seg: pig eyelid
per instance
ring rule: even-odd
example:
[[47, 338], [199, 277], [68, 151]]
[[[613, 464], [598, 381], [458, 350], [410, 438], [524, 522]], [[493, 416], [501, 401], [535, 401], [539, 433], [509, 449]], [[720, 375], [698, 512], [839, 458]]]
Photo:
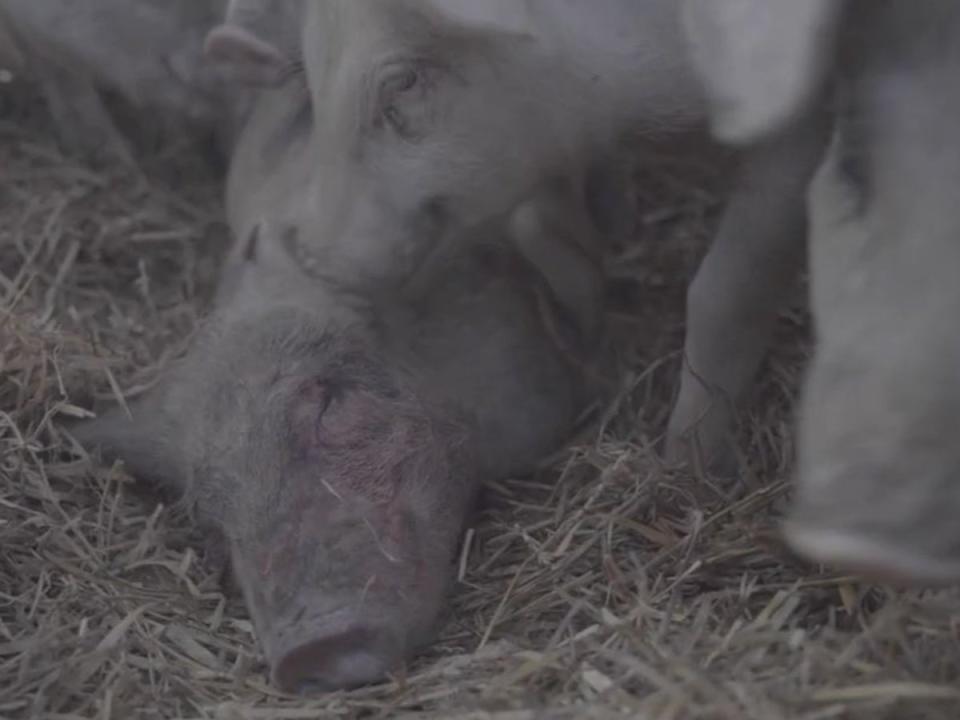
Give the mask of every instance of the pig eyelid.
[[416, 63], [406, 62], [404, 63], [398, 63], [396, 68], [387, 73], [381, 80], [380, 87], [381, 94], [386, 95], [395, 95], [413, 89], [420, 80], [420, 70]]
[[328, 391], [324, 393], [320, 401], [318, 411], [318, 420], [321, 420], [326, 414], [335, 399], [335, 394], [328, 389]]

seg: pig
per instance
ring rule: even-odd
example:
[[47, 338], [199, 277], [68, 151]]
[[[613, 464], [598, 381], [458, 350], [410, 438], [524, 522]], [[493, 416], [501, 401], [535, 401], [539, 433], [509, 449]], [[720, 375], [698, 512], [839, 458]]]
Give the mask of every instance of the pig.
[[224, 13], [224, 0], [100, 0], [94, 3], [77, 3], [66, 0], [0, 0], [0, 24], [14, 39], [17, 54], [38, 82], [51, 112], [61, 144], [70, 151], [94, 159], [112, 158], [131, 162], [130, 150], [106, 108], [101, 90], [116, 93], [136, 108], [157, 112], [172, 125], [182, 120], [197, 127], [223, 132], [223, 147], [232, 143], [233, 123], [241, 116], [245, 93], [239, 92], [202, 59], [204, 36]]
[[[261, 0], [233, 0], [223, 24], [211, 31], [205, 43], [209, 58], [262, 91], [235, 148], [226, 201], [231, 224], [245, 234], [264, 215], [298, 227], [315, 260], [335, 273], [379, 282], [488, 217], [509, 208], [543, 182], [587, 175], [590, 163], [623, 134], [704, 136], [708, 101], [691, 59], [682, 14], [675, 0], [599, 0], [587, 4], [562, 0], [339, 0], [302, 4], [285, 33], [259, 23]], [[681, 460], [693, 452], [719, 458], [729, 443], [735, 405], [760, 363], [778, 310], [803, 261], [806, 226], [805, 192], [826, 140], [828, 122], [817, 115], [804, 116], [802, 122], [744, 150], [734, 188], [715, 239], [687, 293], [688, 320], [679, 393], [666, 431], [667, 456]]]
[[[293, 693], [319, 692], [376, 682], [395, 669], [434, 637], [452, 581], [458, 542], [482, 481], [527, 471], [568, 437], [585, 402], [597, 396], [594, 354], [601, 317], [595, 294], [570, 291], [603, 283], [597, 263], [555, 263], [550, 244], [569, 244], [572, 229], [589, 224], [559, 202], [560, 192], [520, 206], [505, 219], [493, 219], [427, 257], [402, 280], [369, 287], [316, 274], [301, 261], [297, 228], [264, 221], [253, 229], [227, 267], [215, 308], [189, 352], [150, 395], [130, 404], [131, 418], [118, 408], [71, 429], [82, 444], [124, 461], [131, 474], [178, 491], [199, 522], [223, 536], [276, 686]], [[549, 259], [545, 269], [535, 263], [536, 256]]]
[[[788, 543], [804, 557], [871, 578], [918, 584], [938, 584], [960, 580], [960, 448], [955, 435], [960, 416], [960, 336], [951, 330], [960, 311], [960, 215], [955, 204], [960, 193], [960, 89], [960, 5], [949, 0], [815, 3], [720, 1], [704, 12], [720, 15], [765, 11], [771, 22], [765, 34], [748, 24], [707, 17], [692, 24], [727, 28], [703, 60], [705, 77], [715, 72], [716, 125], [729, 141], [747, 143], [776, 133], [814, 107], [818, 86], [833, 85], [837, 116], [828, 150], [809, 188], [811, 297], [816, 343], [798, 409], [798, 454], [795, 496], [783, 528]], [[742, 63], [745, 34], [754, 38], [752, 70]], [[797, 12], [808, 16], [804, 22], [785, 22]], [[778, 86], [773, 79], [791, 76], [795, 80]]]

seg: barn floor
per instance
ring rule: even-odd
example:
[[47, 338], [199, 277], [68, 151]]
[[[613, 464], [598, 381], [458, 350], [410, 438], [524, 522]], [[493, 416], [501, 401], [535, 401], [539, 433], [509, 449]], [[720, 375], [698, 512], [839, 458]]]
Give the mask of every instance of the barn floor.
[[806, 349], [801, 313], [784, 314], [753, 412], [744, 425], [744, 469], [736, 483], [722, 483], [663, 467], [652, 450], [668, 408], [681, 338], [683, 289], [718, 210], [717, 184], [694, 160], [652, 155], [638, 181], [641, 216], [635, 244], [612, 253], [610, 320], [626, 375], [621, 395], [580, 438], [534, 476], [498, 483], [469, 537], [451, 617], [438, 644], [388, 684], [309, 701], [282, 696], [269, 687], [245, 609], [204, 560], [185, 520], [136, 487], [120, 468], [95, 467], [57, 428], [101, 397], [137, 394], [185, 346], [208, 299], [225, 241], [218, 176], [184, 146], [144, 154], [141, 173], [122, 169], [92, 170], [59, 154], [42, 107], [25, 95], [0, 100], [0, 718], [215, 718], [219, 720], [323, 718], [444, 718], [517, 720], [614, 717], [717, 720], [957, 718], [960, 713], [960, 598], [956, 592], [902, 593], [810, 567], [792, 558], [777, 542], [776, 519], [786, 497], [791, 464], [789, 415]]

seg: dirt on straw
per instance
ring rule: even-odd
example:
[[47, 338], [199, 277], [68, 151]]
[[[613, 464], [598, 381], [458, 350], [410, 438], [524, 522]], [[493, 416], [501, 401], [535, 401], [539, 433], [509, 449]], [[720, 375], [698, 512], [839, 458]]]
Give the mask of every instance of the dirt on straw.
[[83, 415], [96, 398], [136, 397], [186, 345], [209, 299], [225, 244], [219, 174], [185, 145], [143, 155], [141, 170], [93, 170], [59, 153], [43, 109], [24, 93], [0, 118], [0, 718], [214, 718], [218, 720], [322, 718], [441, 718], [481, 720], [596, 718], [775, 720], [782, 718], [956, 719], [960, 705], [958, 678], [960, 599], [955, 591], [906, 593], [864, 584], [796, 561], [777, 541], [776, 522], [788, 492], [792, 456], [790, 413], [807, 350], [802, 312], [785, 312], [750, 415], [744, 419], [741, 473], [732, 483], [664, 467], [653, 449], [674, 391], [685, 285], [702, 252], [723, 193], [696, 154], [648, 154], [638, 176], [639, 219], [635, 241], [610, 253], [610, 320], [624, 374], [621, 393], [590, 428], [533, 476], [493, 483], [486, 508], [468, 534], [461, 577], [441, 640], [403, 672], [383, 685], [308, 700], [286, 697], [270, 687], [245, 608], [196, 549], [202, 547], [188, 524], [116, 467], [97, 466], [62, 433], [63, 422]]

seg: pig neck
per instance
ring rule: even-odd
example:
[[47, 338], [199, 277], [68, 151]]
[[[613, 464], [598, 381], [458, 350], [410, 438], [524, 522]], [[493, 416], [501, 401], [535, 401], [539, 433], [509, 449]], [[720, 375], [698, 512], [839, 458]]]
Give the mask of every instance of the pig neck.
[[587, 3], [577, 0], [497, 0], [481, 3], [471, 0], [434, 0], [434, 5], [469, 26], [486, 27], [517, 37], [517, 44], [511, 62], [539, 106], [549, 111], [541, 120], [543, 132], [554, 141], [582, 133], [580, 140], [604, 142], [611, 136], [629, 132], [652, 135], [688, 129], [699, 124], [705, 115], [702, 93], [688, 61], [680, 17], [675, 0], [604, 0]]
[[585, 91], [583, 99], [595, 108], [609, 108], [610, 115], [606, 120], [615, 130], [634, 129], [640, 132], [658, 132], [662, 130], [679, 129], [696, 121], [703, 113], [699, 87], [688, 63], [676, 0], [606, 0], [602, 3], [585, 3], [578, 0], [528, 0], [547, 48], [563, 60], [556, 67], [563, 73], [574, 77]]

